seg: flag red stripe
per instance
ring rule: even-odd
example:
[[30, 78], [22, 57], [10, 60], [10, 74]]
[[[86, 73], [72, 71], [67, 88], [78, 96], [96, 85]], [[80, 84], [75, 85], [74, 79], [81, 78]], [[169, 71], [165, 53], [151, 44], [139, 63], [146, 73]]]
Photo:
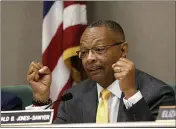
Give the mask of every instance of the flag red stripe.
[[85, 5], [86, 2], [84, 1], [64, 1], [64, 8], [65, 8], [71, 5], [76, 4]]
[[44, 51], [43, 56], [43, 64], [49, 67], [49, 68], [52, 72], [53, 70], [57, 64], [58, 61], [63, 52], [63, 43], [62, 45], [63, 39], [63, 24], [61, 24], [57, 30], [56, 34], [55, 34], [46, 50]]
[[73, 46], [78, 46], [80, 42], [80, 38], [87, 25], [73, 25], [75, 26], [71, 26], [67, 28], [64, 30], [64, 34], [63, 37], [64, 35], [63, 44], [63, 49], [66, 50], [68, 48], [75, 47]]

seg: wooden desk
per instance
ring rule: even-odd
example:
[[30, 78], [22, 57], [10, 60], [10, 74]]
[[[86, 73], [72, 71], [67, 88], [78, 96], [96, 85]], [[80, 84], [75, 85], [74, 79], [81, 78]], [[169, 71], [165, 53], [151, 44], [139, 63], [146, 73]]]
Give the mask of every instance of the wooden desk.
[[85, 123], [87, 124], [82, 123], [78, 124], [49, 124], [45, 125], [47, 124], [33, 125], [35, 124], [31, 125], [12, 125], [14, 126], [10, 125], [1, 125], [1, 127], [47, 127], [45, 128], [50, 127], [56, 127], [60, 128], [71, 127], [109, 127], [107, 128], [112, 127], [128, 127], [126, 128], [131, 127], [176, 127], [176, 119], [175, 121], [169, 122], [170, 121], [160, 122], [120, 122], [116, 123], [104, 124], [99, 124], [91, 123], [89, 124]]

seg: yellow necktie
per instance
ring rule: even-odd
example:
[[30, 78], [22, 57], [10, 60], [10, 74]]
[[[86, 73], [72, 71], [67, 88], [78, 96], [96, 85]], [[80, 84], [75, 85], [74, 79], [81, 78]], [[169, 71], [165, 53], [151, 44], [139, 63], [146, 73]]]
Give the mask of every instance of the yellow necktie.
[[109, 119], [108, 112], [108, 100], [111, 94], [111, 92], [105, 89], [104, 88], [101, 92], [101, 95], [102, 99], [98, 106], [96, 118], [96, 123], [108, 123]]

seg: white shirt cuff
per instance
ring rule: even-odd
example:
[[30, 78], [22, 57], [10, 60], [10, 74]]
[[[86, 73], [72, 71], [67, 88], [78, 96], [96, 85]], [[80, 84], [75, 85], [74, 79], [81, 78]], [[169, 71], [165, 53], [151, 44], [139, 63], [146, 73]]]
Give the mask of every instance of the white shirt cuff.
[[142, 97], [142, 95], [140, 91], [139, 91], [131, 97], [127, 99], [126, 100], [124, 96], [123, 100], [124, 104], [127, 109], [128, 109], [138, 102]]
[[[31, 105], [24, 108], [27, 110], [45, 110], [45, 108], [49, 105], [41, 106], [35, 106]], [[48, 109], [50, 109], [49, 107]]]

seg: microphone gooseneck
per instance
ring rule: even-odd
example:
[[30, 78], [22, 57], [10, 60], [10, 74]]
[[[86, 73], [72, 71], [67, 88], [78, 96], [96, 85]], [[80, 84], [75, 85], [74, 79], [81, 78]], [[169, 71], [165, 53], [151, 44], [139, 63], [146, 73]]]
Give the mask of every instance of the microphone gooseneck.
[[48, 105], [45, 109], [47, 109], [57, 102], [62, 101], [67, 101], [73, 98], [73, 97], [71, 93], [66, 93], [66, 94], [62, 96], [58, 99], [52, 103]]

